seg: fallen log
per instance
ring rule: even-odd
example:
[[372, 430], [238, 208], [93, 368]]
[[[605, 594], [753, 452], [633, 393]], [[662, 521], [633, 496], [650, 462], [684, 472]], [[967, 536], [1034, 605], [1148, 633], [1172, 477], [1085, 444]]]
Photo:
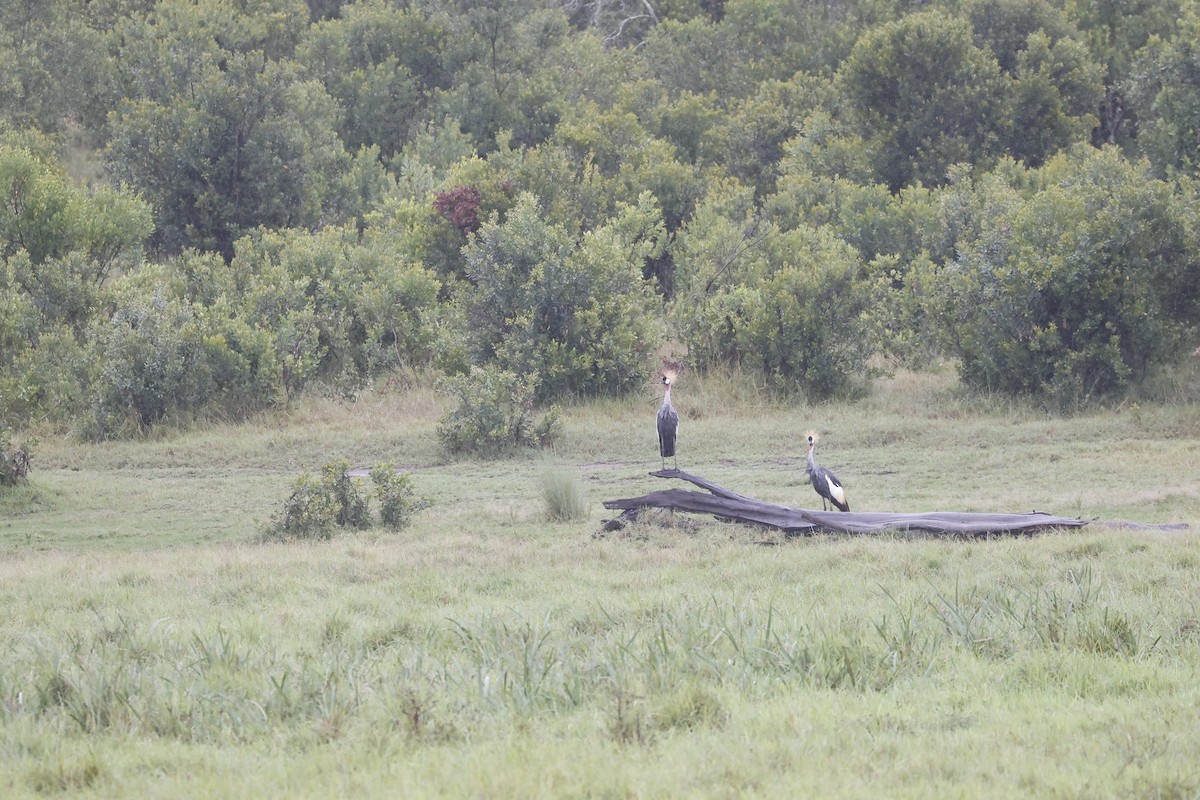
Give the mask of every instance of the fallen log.
[[699, 477], [679, 470], [662, 470], [649, 473], [655, 477], [682, 479], [708, 491], [704, 492], [676, 488], [657, 491], [634, 498], [603, 501], [604, 508], [624, 511], [620, 518], [606, 522], [605, 530], [614, 530], [635, 517], [642, 509], [653, 508], [708, 515], [721, 519], [778, 529], [789, 535], [802, 535], [824, 532], [856, 534], [876, 534], [888, 531], [917, 532], [950, 537], [978, 537], [998, 535], [1023, 535], [1051, 528], [1081, 527], [1087, 524], [1086, 520], [1054, 516], [1043, 512], [1015, 513], [939, 512], [904, 513], [816, 511], [761, 501], [738, 493]]

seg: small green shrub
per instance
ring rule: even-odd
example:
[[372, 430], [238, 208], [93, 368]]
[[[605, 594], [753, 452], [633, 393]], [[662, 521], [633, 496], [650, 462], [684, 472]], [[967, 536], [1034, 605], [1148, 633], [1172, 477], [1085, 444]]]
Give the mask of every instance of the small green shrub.
[[497, 456], [520, 446], [543, 447], [552, 444], [558, 437], [561, 426], [557, 408], [552, 407], [538, 419], [534, 412], [534, 399], [538, 383], [537, 373], [522, 377], [493, 366], [471, 368], [470, 374], [446, 377], [441, 384], [443, 391], [459, 400], [458, 405], [443, 416], [438, 427], [438, 435], [445, 448], [454, 453], [471, 452], [487, 456]]
[[273, 520], [266, 533], [269, 539], [323, 539], [331, 537], [334, 527], [365, 528], [370, 526], [370, 515], [367, 500], [360, 494], [353, 478], [346, 474], [350, 464], [344, 459], [327, 463], [322, 469], [321, 477], [317, 478], [306, 472], [297, 479], [280, 515]]
[[31, 467], [32, 445], [28, 443], [18, 446], [13, 445], [11, 435], [6, 431], [0, 430], [0, 486], [13, 486], [27, 481]]
[[[370, 508], [369, 497], [360, 492], [358, 482], [348, 473], [349, 461], [343, 459], [326, 463], [319, 478], [305, 472], [294, 482], [292, 490], [281, 511], [271, 522], [264, 534], [265, 539], [329, 539], [337, 529], [365, 529], [372, 526], [374, 519]], [[430, 498], [416, 497], [410, 475], [397, 473], [393, 464], [380, 463], [371, 468], [369, 475], [376, 488], [371, 494], [379, 503], [379, 522], [388, 528], [399, 529], [408, 525], [415, 512], [432, 504]]]
[[410, 474], [397, 473], [394, 465], [390, 463], [379, 463], [371, 469], [370, 476], [375, 486], [374, 495], [379, 504], [379, 516], [382, 526], [398, 530], [406, 527], [410, 522], [414, 512], [430, 505], [429, 499], [416, 497]]
[[331, 498], [318, 479], [305, 472], [293, 484], [292, 492], [286, 501], [281, 515], [274, 519], [266, 532], [267, 538], [285, 539], [290, 538], [306, 539], [313, 538], [330, 538], [336, 517], [336, 511]]

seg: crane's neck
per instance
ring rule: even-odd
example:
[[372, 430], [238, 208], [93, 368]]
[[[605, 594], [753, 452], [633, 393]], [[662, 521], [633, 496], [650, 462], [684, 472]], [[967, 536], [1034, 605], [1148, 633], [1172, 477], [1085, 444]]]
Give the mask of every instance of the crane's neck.
[[814, 448], [811, 444], [808, 447], [807, 460], [807, 464], [809, 472], [815, 471], [816, 467], [814, 456]]
[[672, 404], [670, 399], [671, 393], [671, 385], [667, 384], [665, 388], [664, 399], [663, 404], [664, 406]]

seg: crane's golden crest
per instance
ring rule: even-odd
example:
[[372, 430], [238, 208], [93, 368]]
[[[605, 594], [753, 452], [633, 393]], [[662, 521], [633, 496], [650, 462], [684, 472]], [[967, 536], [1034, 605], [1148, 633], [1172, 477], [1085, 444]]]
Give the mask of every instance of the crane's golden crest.
[[818, 440], [818, 436], [816, 432], [812, 430], [808, 430], [806, 434], [806, 438], [807, 442], [811, 444], [815, 444]]
[[662, 367], [659, 372], [660, 375], [673, 383], [678, 377], [684, 373], [685, 369], [682, 361], [674, 361], [665, 357], [662, 360]]

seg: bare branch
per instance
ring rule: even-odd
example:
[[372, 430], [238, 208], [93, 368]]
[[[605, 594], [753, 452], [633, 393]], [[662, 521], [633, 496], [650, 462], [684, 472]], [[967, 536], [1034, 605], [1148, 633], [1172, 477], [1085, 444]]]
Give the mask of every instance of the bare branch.
[[641, 23], [645, 26], [652, 26], [658, 24], [660, 19], [650, 0], [583, 0], [563, 0], [562, 8], [569, 13], [577, 13], [588, 20], [588, 26], [598, 31], [608, 31], [604, 37], [604, 43], [611, 46], [620, 42], [630, 27], [636, 23]]

